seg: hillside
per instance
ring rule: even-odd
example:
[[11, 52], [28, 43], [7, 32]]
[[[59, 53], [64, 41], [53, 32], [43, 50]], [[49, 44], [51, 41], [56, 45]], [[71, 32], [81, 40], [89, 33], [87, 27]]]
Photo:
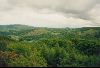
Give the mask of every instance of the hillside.
[[23, 25], [17, 24], [13, 24], [15, 25], [0, 25], [0, 31], [3, 31], [14, 30], [18, 31], [23, 30], [33, 29], [33, 27], [31, 26]]
[[75, 28], [51, 28], [37, 27], [33, 27], [25, 25], [0, 25], [0, 61], [3, 61], [1, 62], [0, 63], [0, 67], [99, 67], [100, 65], [100, 27], [93, 27]]

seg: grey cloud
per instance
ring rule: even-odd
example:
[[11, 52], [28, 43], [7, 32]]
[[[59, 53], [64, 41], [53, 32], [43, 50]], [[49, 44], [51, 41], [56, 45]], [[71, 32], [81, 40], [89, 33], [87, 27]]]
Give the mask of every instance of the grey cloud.
[[25, 8], [30, 8], [37, 11], [42, 12], [43, 9], [46, 9], [54, 11], [54, 14], [56, 12], [60, 12], [61, 13], [66, 17], [70, 17], [77, 18], [85, 20], [93, 21], [93, 23], [95, 23], [100, 24], [100, 23], [96, 22], [92, 20], [93, 18], [92, 19], [90, 14], [89, 16], [89, 12], [94, 8], [96, 8], [94, 7], [98, 4], [100, 4], [100, 0], [0, 0], [0, 12], [3, 11], [11, 11], [17, 7], [20, 8], [27, 7]]
[[50, 8], [56, 10], [64, 9], [65, 10], [71, 10], [75, 11], [75, 10], [79, 12], [79, 11], [83, 11], [91, 7], [93, 4], [98, 3], [98, 0], [8, 0], [8, 2], [14, 6], [17, 6], [15, 5], [20, 6], [18, 5], [22, 6], [26, 6], [40, 8]]
[[75, 17], [88, 20], [92, 18], [86, 13], [93, 8], [96, 4], [100, 3], [100, 0], [24, 0], [24, 2], [21, 0], [17, 0], [17, 2], [16, 3], [21, 6], [25, 6], [26, 5], [34, 9], [35, 8], [37, 8], [40, 12], [42, 8], [43, 9], [46, 9], [44, 8], [51, 10], [53, 10], [57, 12], [62, 12], [66, 14], [64, 15], [71, 13], [75, 16], [73, 17]]
[[[14, 7], [19, 6], [19, 7], [23, 6], [27, 6], [34, 9], [34, 8], [41, 9], [47, 8], [48, 9], [58, 11], [69, 13], [70, 11], [70, 13], [74, 13], [77, 14], [75, 13], [85, 12], [90, 9], [96, 4], [100, 2], [100, 0], [4, 0], [8, 2], [5, 3], [9, 4], [6, 6], [12, 5], [9, 7], [13, 6], [11, 7], [16, 6]], [[8, 7], [4, 7], [2, 8], [6, 8]]]

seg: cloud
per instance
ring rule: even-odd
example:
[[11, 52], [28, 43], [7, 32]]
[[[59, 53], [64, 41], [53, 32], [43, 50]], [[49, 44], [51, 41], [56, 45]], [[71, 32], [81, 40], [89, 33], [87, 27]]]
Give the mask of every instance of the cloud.
[[[47, 13], [48, 14], [43, 13], [45, 14], [37, 12], [32, 10], [33, 9], [26, 8], [28, 9], [24, 8], [22, 9], [20, 8], [15, 8], [15, 10], [11, 11], [6, 13], [5, 16], [4, 15], [1, 19], [1, 22], [4, 24], [11, 24], [15, 23], [20, 24], [21, 23], [22, 24], [31, 25], [39, 27], [50, 27], [54, 28], [57, 27], [55, 28], [70, 27], [75, 27], [90, 26], [92, 23], [90, 21], [86, 20], [84, 20], [76, 18], [70, 17], [66, 17], [62, 14], [61, 13], [53, 12], [49, 14]], [[17, 9], [17, 13], [16, 10]], [[50, 12], [49, 10], [48, 12]]]
[[68, 12], [75, 13], [87, 10], [91, 8], [97, 3], [98, 3], [98, 0], [9, 0], [8, 3], [14, 6], [21, 6], [19, 7], [24, 6], [30, 7], [34, 9], [34, 8], [41, 9], [48, 8], [53, 10], [60, 11]]
[[100, 10], [100, 0], [0, 0], [0, 24], [8, 24], [6, 23], [15, 24], [13, 23], [18, 24], [26, 24], [35, 26], [50, 27], [75, 27], [92, 26], [100, 26], [100, 22], [99, 24], [100, 18], [99, 12]]
[[95, 5], [97, 6], [93, 6], [95, 7], [91, 9], [88, 13], [90, 15], [91, 19], [91, 22], [92, 20], [95, 24], [96, 25], [100, 26], [100, 4]]

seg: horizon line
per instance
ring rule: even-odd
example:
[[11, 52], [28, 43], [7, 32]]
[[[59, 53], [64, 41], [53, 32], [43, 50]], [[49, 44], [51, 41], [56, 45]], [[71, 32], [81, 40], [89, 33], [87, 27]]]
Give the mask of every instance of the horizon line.
[[21, 26], [19, 25], [26, 26], [32, 27], [43, 28], [96, 28], [100, 27], [100, 26], [89, 26], [77, 27], [67, 27], [69, 26], [65, 27], [49, 27], [39, 26], [35, 26], [24, 24], [0, 24], [0, 26], [13, 25], [17, 25]]

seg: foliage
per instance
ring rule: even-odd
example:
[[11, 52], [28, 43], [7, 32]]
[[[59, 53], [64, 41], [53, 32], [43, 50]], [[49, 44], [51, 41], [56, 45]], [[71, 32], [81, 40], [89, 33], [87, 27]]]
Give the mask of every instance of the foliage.
[[100, 29], [99, 27], [87, 28], [89, 27], [82, 28], [78, 28], [74, 29], [70, 28], [38, 28], [26, 26], [14, 25], [9, 26], [5, 25], [7, 26], [0, 26], [0, 67], [100, 67]]

